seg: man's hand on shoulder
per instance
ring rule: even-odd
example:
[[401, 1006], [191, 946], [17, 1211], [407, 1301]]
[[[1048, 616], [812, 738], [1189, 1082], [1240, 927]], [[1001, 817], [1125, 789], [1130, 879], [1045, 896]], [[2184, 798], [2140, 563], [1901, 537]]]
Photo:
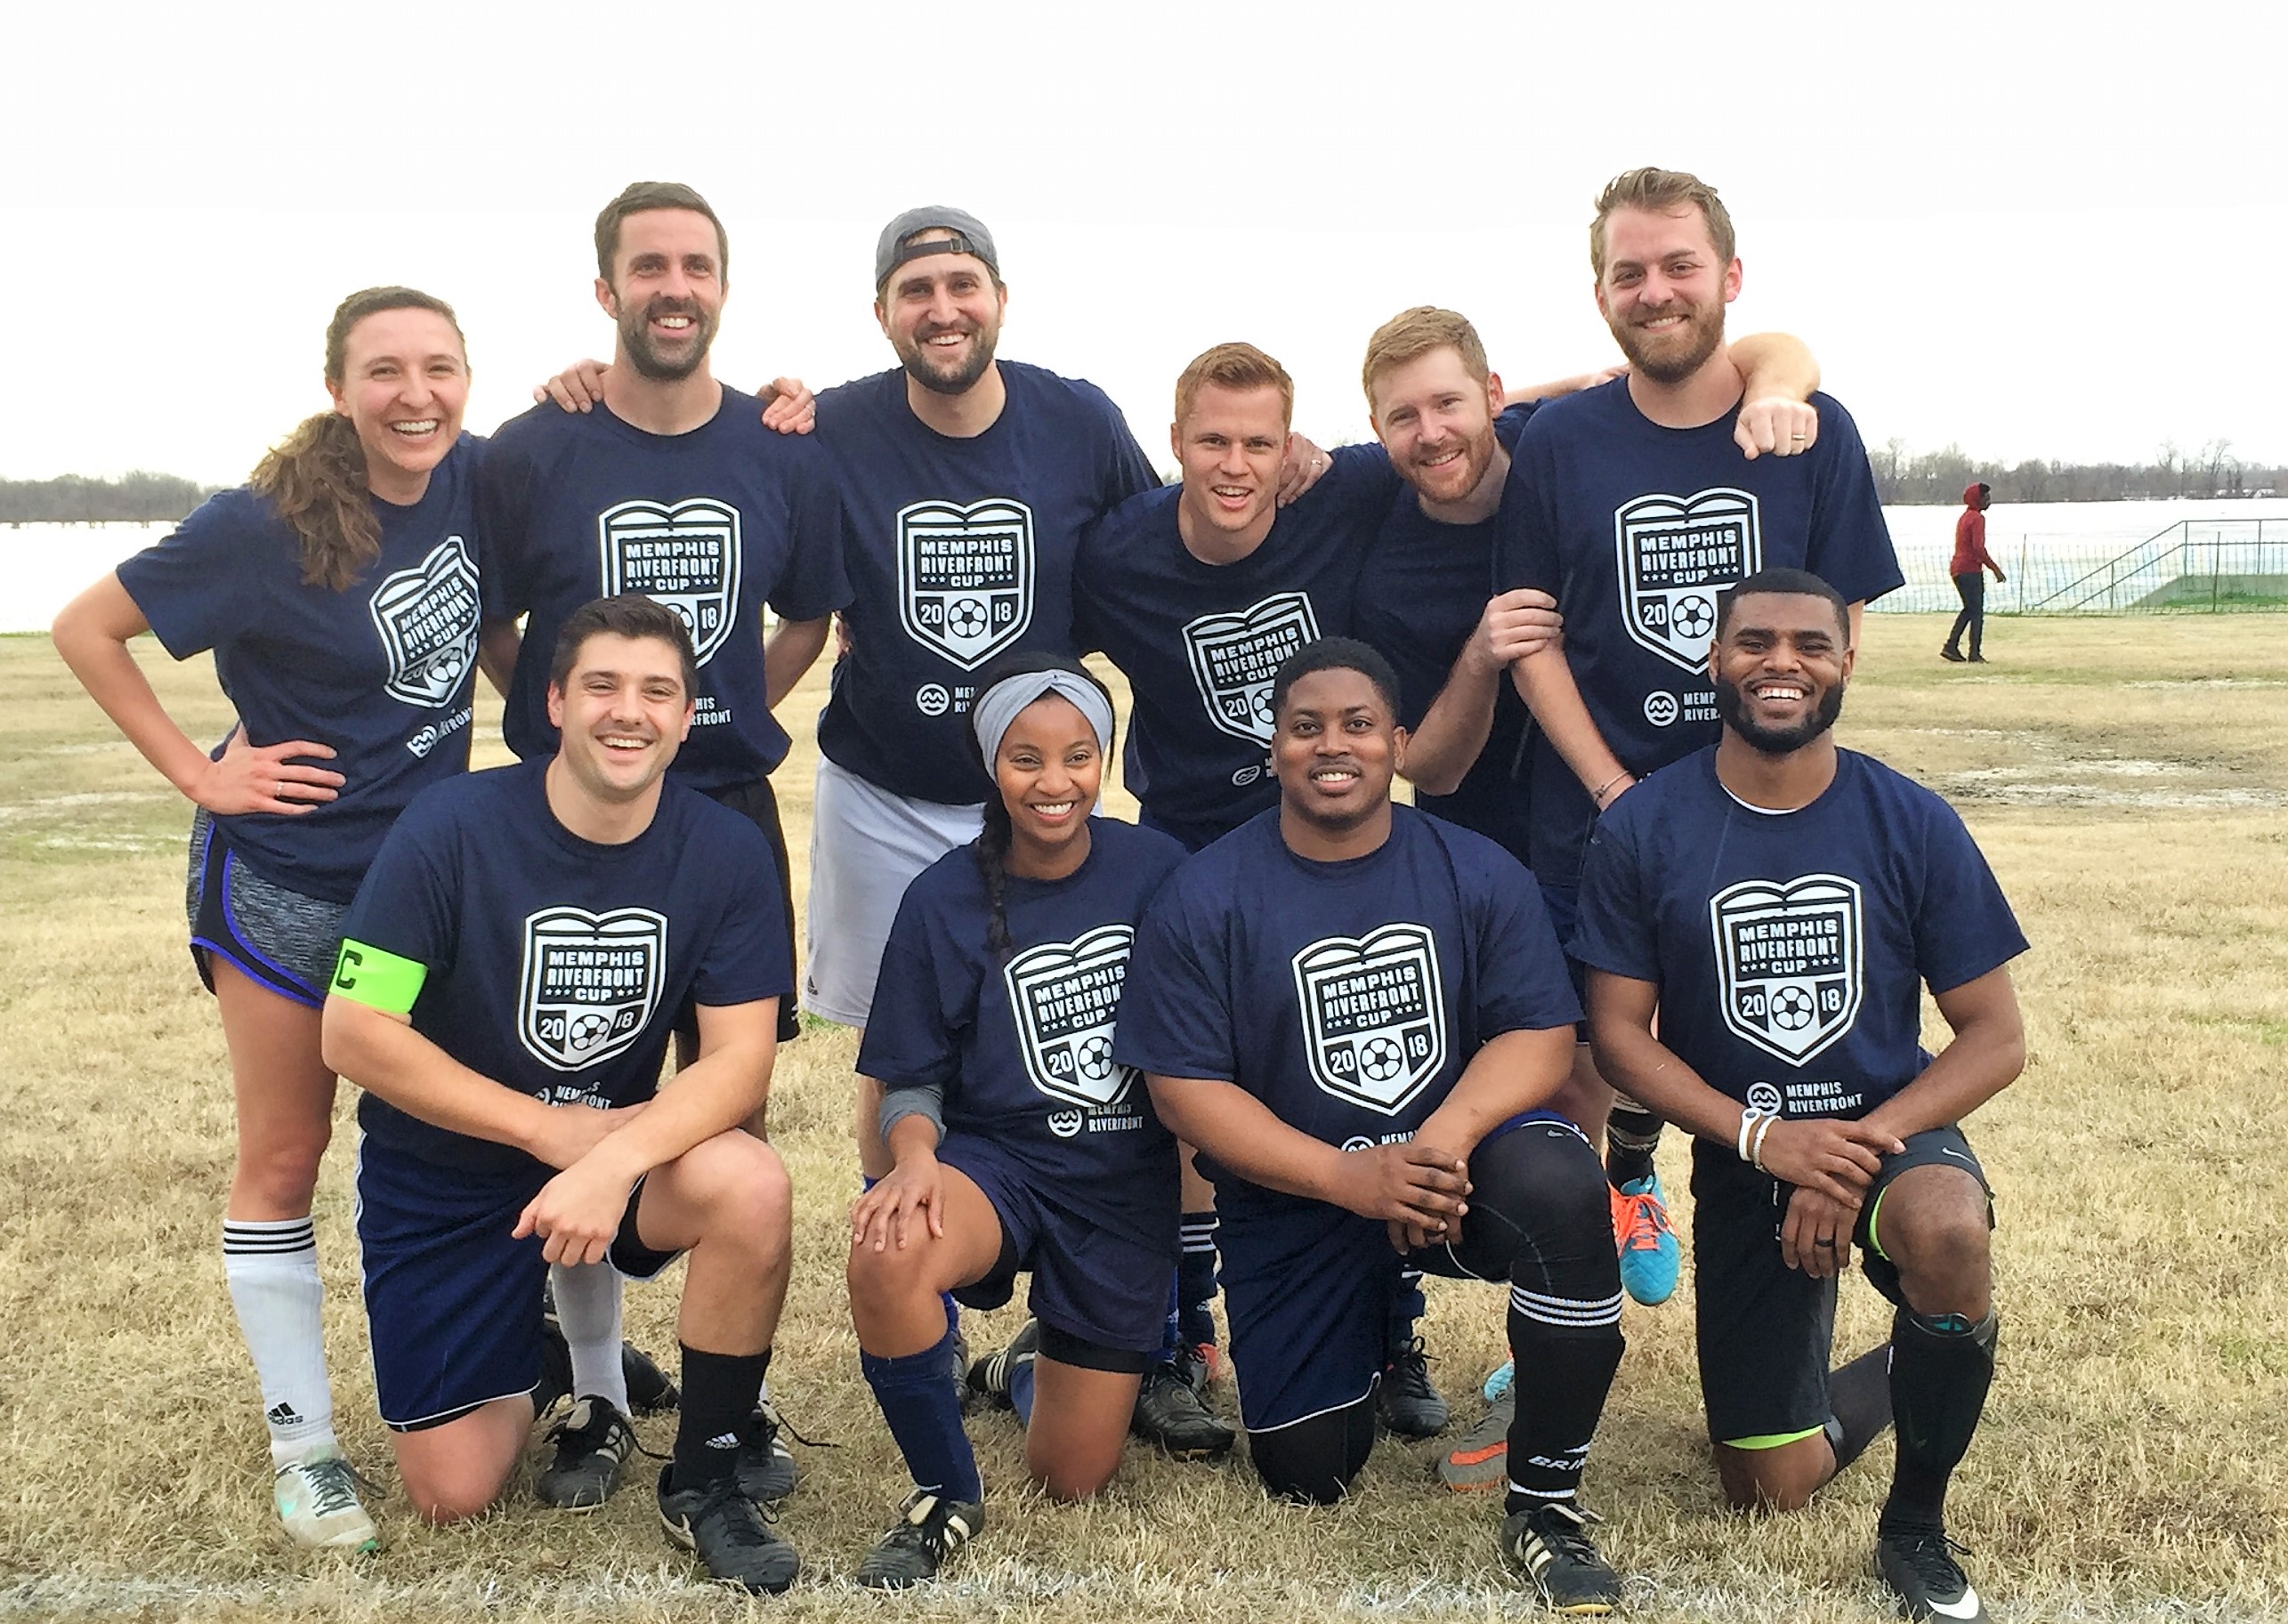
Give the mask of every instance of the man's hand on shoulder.
[[789, 377], [773, 378], [766, 392], [766, 403], [760, 418], [764, 425], [780, 433], [811, 434], [815, 425], [815, 396], [801, 380]]
[[603, 382], [610, 364], [585, 359], [576, 362], [535, 388], [532, 392], [533, 402], [552, 401], [565, 412], [587, 413], [603, 396]]
[[1784, 396], [1771, 396], [1744, 401], [1740, 408], [1734, 437], [1746, 460], [1753, 461], [1762, 455], [1787, 456], [1807, 452], [1816, 442], [1819, 428], [1817, 408], [1808, 402]]
[[1331, 456], [1305, 436], [1290, 431], [1279, 473], [1276, 502], [1280, 507], [1290, 505], [1310, 489], [1331, 465]]

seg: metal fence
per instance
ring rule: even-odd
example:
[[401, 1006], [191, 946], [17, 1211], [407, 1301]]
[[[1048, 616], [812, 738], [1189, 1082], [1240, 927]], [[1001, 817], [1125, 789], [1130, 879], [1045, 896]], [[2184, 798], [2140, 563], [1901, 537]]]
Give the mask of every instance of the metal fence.
[[[1990, 549], [2008, 573], [2006, 583], [1988, 583], [1985, 606], [1991, 615], [2034, 615], [2247, 612], [2288, 610], [2288, 519], [2250, 518], [2179, 521], [2125, 552], [2108, 553], [2077, 537], [2027, 535]], [[1909, 584], [1870, 607], [1897, 612], [1950, 610], [1958, 605], [1951, 580], [1914, 578], [1924, 572], [1911, 568]]]

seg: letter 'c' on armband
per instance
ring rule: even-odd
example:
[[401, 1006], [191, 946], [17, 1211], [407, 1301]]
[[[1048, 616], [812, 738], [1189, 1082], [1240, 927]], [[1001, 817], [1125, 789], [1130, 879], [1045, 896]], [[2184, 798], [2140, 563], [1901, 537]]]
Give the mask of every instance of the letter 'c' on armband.
[[328, 991], [391, 1014], [409, 1014], [428, 974], [425, 966], [345, 937], [343, 941]]

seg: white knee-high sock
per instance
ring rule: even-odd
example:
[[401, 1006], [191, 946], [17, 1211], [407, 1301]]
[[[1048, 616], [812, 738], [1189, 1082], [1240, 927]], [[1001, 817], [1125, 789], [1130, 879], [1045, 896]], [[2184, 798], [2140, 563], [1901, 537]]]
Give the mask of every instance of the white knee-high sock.
[[322, 1447], [336, 1447], [321, 1328], [322, 1293], [311, 1219], [306, 1216], [277, 1221], [224, 1220], [222, 1236], [226, 1280], [244, 1338], [257, 1370], [274, 1463], [282, 1466]]
[[621, 1358], [622, 1326], [622, 1281], [609, 1263], [586, 1265], [551, 1265], [551, 1282], [558, 1320], [570, 1353], [574, 1396], [607, 1398], [625, 1415], [630, 1404]]

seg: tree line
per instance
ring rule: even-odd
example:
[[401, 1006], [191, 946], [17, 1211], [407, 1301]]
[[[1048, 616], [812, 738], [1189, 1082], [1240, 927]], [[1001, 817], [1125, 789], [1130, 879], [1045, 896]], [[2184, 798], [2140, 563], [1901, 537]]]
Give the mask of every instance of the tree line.
[[1936, 451], [1912, 453], [1904, 440], [1895, 437], [1870, 452], [1880, 500], [1887, 505], [1954, 505], [1972, 481], [1988, 483], [1996, 504], [2188, 498], [2288, 494], [2288, 468], [2248, 464], [2235, 454], [2229, 440], [2212, 440], [2195, 449], [2165, 440], [2149, 463], [2082, 463], [2029, 459], [2010, 466], [1970, 456], [1952, 443]]
[[[2215, 440], [2192, 449], [2165, 441], [2147, 464], [2078, 463], [2030, 459], [2010, 466], [1973, 456], [1953, 443], [1936, 451], [1912, 452], [1904, 440], [1895, 437], [1870, 452], [1880, 500], [1887, 505], [1953, 505], [1974, 481], [1992, 486], [1995, 503], [2069, 502], [2288, 493], [2288, 466], [2249, 465], [2234, 454], [2229, 440]], [[0, 481], [0, 523], [116, 521], [149, 522], [179, 520], [219, 489], [169, 474], [134, 470], [115, 480], [69, 474], [44, 481]]]
[[0, 481], [0, 523], [116, 521], [153, 522], [180, 520], [219, 489], [166, 473], [134, 471], [113, 480], [69, 474], [44, 481]]

